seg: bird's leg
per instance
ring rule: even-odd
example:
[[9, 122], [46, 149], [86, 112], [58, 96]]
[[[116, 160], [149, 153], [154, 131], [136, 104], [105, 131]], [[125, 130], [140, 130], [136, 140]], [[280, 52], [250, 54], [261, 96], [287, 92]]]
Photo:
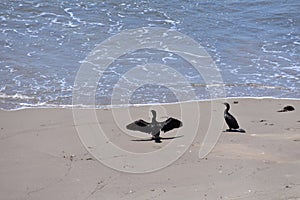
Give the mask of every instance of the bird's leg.
[[153, 135], [152, 137], [155, 141], [157, 143], [161, 143], [160, 134], [160, 130], [159, 132]]
[[159, 137], [157, 137], [153, 140], [155, 140], [155, 143], [161, 143], [161, 138]]

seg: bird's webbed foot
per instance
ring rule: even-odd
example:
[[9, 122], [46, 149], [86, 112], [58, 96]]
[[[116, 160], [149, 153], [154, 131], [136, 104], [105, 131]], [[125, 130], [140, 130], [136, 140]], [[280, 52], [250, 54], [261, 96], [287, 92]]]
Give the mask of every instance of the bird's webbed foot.
[[158, 134], [153, 135], [152, 138], [155, 142], [156, 143], [161, 143], [161, 140], [159, 132]]
[[160, 137], [154, 139], [155, 143], [161, 143], [162, 142]]

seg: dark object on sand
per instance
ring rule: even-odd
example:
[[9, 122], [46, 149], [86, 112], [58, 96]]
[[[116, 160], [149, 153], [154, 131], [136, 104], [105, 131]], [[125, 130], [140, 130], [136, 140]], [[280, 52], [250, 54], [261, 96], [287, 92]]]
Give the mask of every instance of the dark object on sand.
[[156, 112], [153, 110], [151, 110], [153, 116], [152, 118], [152, 122], [150, 123], [145, 121], [141, 119], [134, 122], [126, 126], [127, 129], [137, 131], [144, 132], [152, 135], [152, 139], [150, 140], [155, 140], [156, 143], [160, 143], [162, 138], [160, 136], [160, 131], [167, 132], [176, 128], [178, 128], [182, 126], [183, 125], [182, 122], [176, 119], [171, 117], [167, 119], [168, 120], [162, 122], [158, 122], [156, 119]]
[[239, 126], [237, 121], [234, 116], [229, 113], [230, 107], [231, 106], [227, 103], [225, 103], [223, 104], [227, 107], [226, 108], [224, 112], [224, 118], [229, 128], [229, 129], [225, 130], [228, 132], [240, 132], [245, 133], [246, 131], [242, 129], [239, 129]]
[[[159, 140], [170, 140], [182, 137], [184, 136], [182, 135], [178, 136], [170, 137], [159, 137]], [[130, 141], [134, 141], [141, 142], [144, 141], [153, 141], [151, 140], [158, 141], [154, 138], [150, 138], [146, 139], [134, 139]], [[156, 142], [158, 143], [162, 142], [160, 141]]]
[[282, 110], [277, 111], [280, 112], [284, 112], [293, 111], [296, 109], [292, 106], [288, 105], [289, 106], [285, 106]]

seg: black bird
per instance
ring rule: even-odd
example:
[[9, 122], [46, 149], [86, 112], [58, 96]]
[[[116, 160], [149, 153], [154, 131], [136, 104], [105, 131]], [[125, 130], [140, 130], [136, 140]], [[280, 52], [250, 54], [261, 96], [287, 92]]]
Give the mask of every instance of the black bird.
[[227, 131], [236, 132], [245, 132], [245, 130], [241, 129], [239, 129], [239, 126], [237, 121], [234, 116], [229, 113], [230, 107], [231, 106], [227, 103], [225, 103], [223, 104], [227, 107], [226, 108], [224, 112], [224, 117], [227, 124], [229, 128], [229, 129], [225, 130]]
[[177, 128], [181, 127], [183, 124], [182, 122], [178, 120], [171, 117], [167, 119], [168, 120], [162, 122], [158, 122], [156, 119], [156, 111], [152, 110], [151, 111], [153, 116], [152, 119], [151, 123], [145, 122], [145, 121], [141, 119], [134, 122], [126, 126], [127, 129], [137, 131], [144, 132], [152, 135], [152, 140], [155, 140], [156, 143], [160, 143], [162, 138], [160, 138], [160, 133], [161, 131], [166, 132], [171, 130]]

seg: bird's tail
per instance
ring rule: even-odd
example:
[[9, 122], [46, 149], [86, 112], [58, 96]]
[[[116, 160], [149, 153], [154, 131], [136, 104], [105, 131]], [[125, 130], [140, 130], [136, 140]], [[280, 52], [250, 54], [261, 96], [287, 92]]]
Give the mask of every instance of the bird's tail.
[[246, 133], [246, 130], [242, 129], [236, 129], [239, 131], [237, 132]]

